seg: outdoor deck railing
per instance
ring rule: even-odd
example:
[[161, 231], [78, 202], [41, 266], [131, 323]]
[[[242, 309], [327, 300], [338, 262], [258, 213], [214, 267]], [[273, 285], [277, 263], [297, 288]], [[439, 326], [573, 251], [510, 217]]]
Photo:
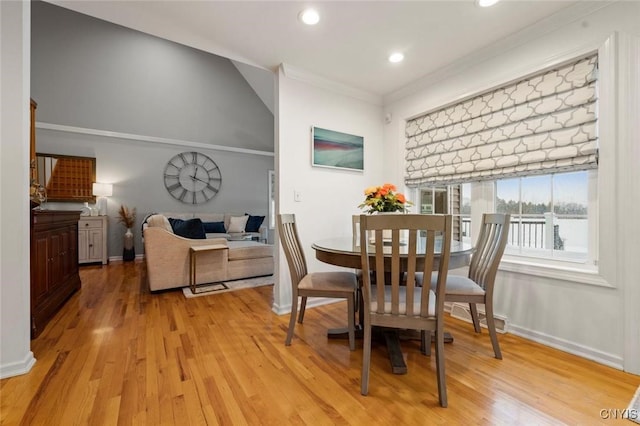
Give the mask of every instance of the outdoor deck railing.
[[[558, 218], [569, 219], [586, 219], [586, 216], [578, 215], [555, 215], [549, 213], [542, 215], [538, 215], [518, 216], [512, 215], [511, 219], [508, 244], [513, 245], [530, 248], [552, 248], [558, 250], [564, 250], [564, 241], [561, 234], [561, 230], [559, 225], [554, 223]], [[462, 217], [462, 235], [465, 237], [471, 237], [471, 221], [470, 217]]]

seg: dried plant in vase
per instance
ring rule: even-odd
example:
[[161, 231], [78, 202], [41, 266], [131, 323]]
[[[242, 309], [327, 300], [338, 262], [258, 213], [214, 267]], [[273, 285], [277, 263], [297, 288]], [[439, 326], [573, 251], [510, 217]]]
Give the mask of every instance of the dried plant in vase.
[[123, 247], [123, 261], [131, 261], [135, 259], [135, 254], [134, 239], [132, 231], [132, 227], [134, 226], [136, 218], [136, 208], [130, 209], [126, 206], [122, 204], [118, 212], [119, 218], [119, 222], [123, 224], [127, 228], [126, 232], [124, 236]]
[[136, 209], [134, 208], [130, 210], [127, 206], [121, 205], [118, 212], [119, 218], [119, 222], [123, 224], [128, 229], [132, 228], [135, 223], [136, 217]]

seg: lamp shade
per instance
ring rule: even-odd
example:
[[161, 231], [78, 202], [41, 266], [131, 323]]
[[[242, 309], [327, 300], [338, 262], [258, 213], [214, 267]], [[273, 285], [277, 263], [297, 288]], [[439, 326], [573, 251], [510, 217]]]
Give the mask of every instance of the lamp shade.
[[95, 182], [94, 184], [93, 182], [92, 192], [94, 196], [112, 196], [113, 185], [111, 184]]

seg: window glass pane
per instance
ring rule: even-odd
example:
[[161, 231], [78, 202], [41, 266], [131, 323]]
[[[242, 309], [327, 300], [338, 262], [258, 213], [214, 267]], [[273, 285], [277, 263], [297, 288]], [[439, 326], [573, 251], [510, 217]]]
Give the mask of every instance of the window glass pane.
[[551, 249], [550, 240], [545, 239], [546, 231], [553, 228], [545, 227], [546, 219], [544, 214], [551, 211], [551, 175], [541, 176], [525, 177], [521, 179], [521, 210], [520, 243], [523, 248], [546, 249]]
[[510, 179], [498, 180], [496, 186], [496, 213], [510, 213], [513, 215], [518, 215], [520, 211], [519, 208], [520, 190], [519, 188], [520, 178]]
[[540, 215], [551, 211], [551, 175], [544, 176], [535, 176], [522, 178], [521, 185], [522, 196], [521, 198], [523, 215]]
[[420, 214], [434, 214], [433, 207], [433, 192], [431, 188], [427, 189], [420, 189]]
[[462, 219], [462, 227], [461, 231], [462, 237], [462, 241], [467, 242], [471, 242], [471, 183], [465, 183], [460, 186], [460, 204], [461, 202], [460, 211]]
[[448, 207], [448, 201], [447, 196], [448, 192], [446, 188], [434, 188], [434, 194], [435, 208], [434, 213], [439, 214], [450, 214]]
[[461, 198], [462, 202], [461, 209], [461, 214], [466, 216], [470, 216], [471, 212], [471, 183], [465, 183], [461, 185]]
[[588, 252], [589, 227], [587, 210], [589, 195], [588, 171], [517, 178], [496, 181], [496, 212], [501, 213], [511, 213], [511, 223], [507, 252], [513, 254], [575, 260], [586, 260]]
[[588, 245], [588, 234], [589, 234], [587, 209], [588, 205], [588, 172], [583, 171], [581, 172], [567, 173], [554, 175], [553, 184], [554, 212], [556, 215], [555, 222], [558, 226], [556, 233], [562, 244], [564, 250], [571, 252], [587, 253]]

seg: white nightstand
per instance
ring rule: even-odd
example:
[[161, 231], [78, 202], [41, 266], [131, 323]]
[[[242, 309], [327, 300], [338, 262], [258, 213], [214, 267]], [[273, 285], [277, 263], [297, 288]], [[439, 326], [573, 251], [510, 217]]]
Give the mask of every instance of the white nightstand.
[[78, 222], [78, 264], [102, 262], [101, 263], [106, 265], [108, 261], [107, 240], [107, 216], [82, 216]]

